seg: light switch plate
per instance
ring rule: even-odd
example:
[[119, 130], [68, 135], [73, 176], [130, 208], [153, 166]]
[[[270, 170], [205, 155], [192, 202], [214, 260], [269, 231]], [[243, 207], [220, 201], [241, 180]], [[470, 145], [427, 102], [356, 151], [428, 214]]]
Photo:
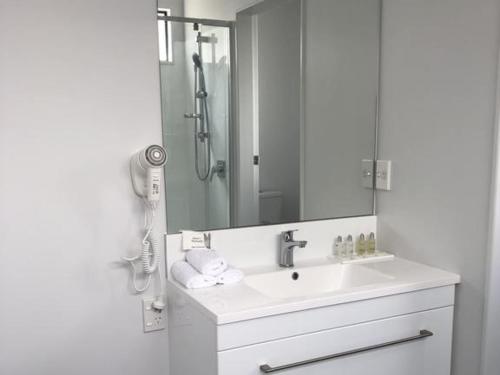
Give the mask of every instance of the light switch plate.
[[392, 179], [392, 162], [389, 160], [376, 160], [376, 174], [375, 185], [377, 190], [383, 190], [390, 191], [392, 187], [391, 185]]
[[362, 176], [361, 180], [362, 184], [363, 187], [369, 189], [373, 189], [374, 177], [373, 179], [374, 169], [374, 160], [364, 159], [362, 161]]
[[143, 327], [145, 333], [153, 331], [161, 330], [165, 329], [166, 325], [167, 314], [167, 309], [158, 310], [153, 308], [153, 304], [157, 298], [144, 298], [142, 302], [143, 306]]

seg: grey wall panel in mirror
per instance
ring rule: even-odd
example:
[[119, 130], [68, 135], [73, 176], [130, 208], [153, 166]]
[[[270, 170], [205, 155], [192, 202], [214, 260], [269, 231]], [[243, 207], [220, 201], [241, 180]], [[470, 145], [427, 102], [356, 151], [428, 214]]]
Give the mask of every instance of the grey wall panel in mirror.
[[377, 101], [379, 80], [380, 1], [374, 0], [197, 0], [159, 0], [160, 67], [164, 138], [170, 156], [166, 171], [168, 232], [175, 233], [182, 229], [204, 230], [373, 214], [373, 190], [362, 186], [362, 159], [374, 160], [376, 150]]
[[304, 2], [304, 64], [305, 68], [304, 91], [304, 195], [303, 218], [312, 219], [320, 217], [362, 215], [371, 212], [373, 205], [373, 192], [364, 188], [360, 182], [360, 160], [374, 158], [379, 74], [380, 2], [371, 0], [311, 0]]

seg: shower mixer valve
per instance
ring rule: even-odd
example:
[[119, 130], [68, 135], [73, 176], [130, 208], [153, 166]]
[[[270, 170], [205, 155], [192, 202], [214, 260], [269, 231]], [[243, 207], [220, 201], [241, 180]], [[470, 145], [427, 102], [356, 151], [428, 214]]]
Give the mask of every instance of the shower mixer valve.
[[212, 181], [215, 174], [219, 178], [225, 178], [226, 176], [226, 162], [223, 160], [217, 160], [217, 161], [216, 165], [212, 166], [210, 174], [210, 181]]

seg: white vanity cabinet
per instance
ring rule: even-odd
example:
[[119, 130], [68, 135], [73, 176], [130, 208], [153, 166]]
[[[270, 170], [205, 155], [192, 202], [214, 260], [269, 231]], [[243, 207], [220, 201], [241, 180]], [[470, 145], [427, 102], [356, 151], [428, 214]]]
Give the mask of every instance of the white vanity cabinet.
[[[449, 374], [449, 353], [451, 334], [452, 307], [418, 313], [307, 334], [219, 352], [218, 357], [218, 374], [223, 375], [256, 375], [265, 373], [330, 375], [335, 374], [364, 375], [440, 375]], [[421, 330], [422, 326], [429, 330]]]
[[183, 291], [178, 285], [169, 282], [169, 322], [171, 375], [259, 375], [267, 373], [290, 375], [330, 375], [334, 374], [367, 375], [450, 375], [450, 369], [454, 295], [454, 284], [369, 299], [259, 317], [227, 322], [222, 315], [219, 322], [200, 304]]

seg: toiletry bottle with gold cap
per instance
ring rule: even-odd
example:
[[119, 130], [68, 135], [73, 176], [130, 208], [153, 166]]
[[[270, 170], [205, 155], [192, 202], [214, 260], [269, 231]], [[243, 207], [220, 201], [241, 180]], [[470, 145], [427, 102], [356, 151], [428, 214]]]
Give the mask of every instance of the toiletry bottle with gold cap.
[[372, 231], [369, 235], [367, 243], [367, 254], [371, 256], [372, 255], [374, 255], [376, 251], [376, 244], [375, 235]]
[[367, 242], [363, 233], [361, 233], [358, 238], [358, 240], [356, 246], [356, 255], [359, 256], [365, 256], [367, 248]]

